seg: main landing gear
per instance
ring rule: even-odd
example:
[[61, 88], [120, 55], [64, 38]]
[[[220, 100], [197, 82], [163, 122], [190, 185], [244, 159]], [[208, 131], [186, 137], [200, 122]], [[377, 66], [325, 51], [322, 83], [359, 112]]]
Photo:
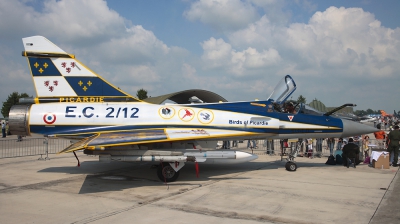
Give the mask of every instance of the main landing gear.
[[163, 182], [172, 182], [176, 180], [179, 176], [179, 170], [177, 171], [172, 167], [170, 163], [162, 162], [158, 167], [157, 174], [159, 179]]

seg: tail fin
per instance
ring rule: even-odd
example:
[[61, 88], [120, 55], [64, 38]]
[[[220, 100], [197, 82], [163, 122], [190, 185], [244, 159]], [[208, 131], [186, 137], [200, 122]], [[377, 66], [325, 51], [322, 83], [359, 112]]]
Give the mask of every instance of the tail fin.
[[380, 110], [381, 113], [383, 117], [388, 116], [388, 115], [384, 110]]
[[27, 57], [28, 63], [30, 68], [39, 102], [53, 101], [68, 102], [92, 102], [115, 101], [140, 101], [117, 88], [92, 71], [76, 59], [75, 56], [67, 53], [44, 37], [40, 36], [33, 36], [31, 37], [23, 38], [23, 43], [25, 50], [21, 55]]

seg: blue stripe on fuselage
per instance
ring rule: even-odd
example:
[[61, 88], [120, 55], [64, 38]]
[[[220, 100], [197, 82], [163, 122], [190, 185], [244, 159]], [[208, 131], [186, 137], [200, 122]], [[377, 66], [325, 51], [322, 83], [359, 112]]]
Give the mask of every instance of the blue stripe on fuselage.
[[[239, 102], [229, 103], [207, 104], [190, 104], [191, 107], [202, 108], [225, 111], [235, 112], [242, 113], [251, 114], [279, 119], [282, 121], [290, 121], [289, 116], [293, 116], [292, 122], [307, 124], [321, 125], [326, 126], [335, 127], [343, 129], [343, 124], [341, 119], [330, 116], [320, 115], [312, 115], [299, 113], [295, 114], [291, 114], [276, 112], [267, 112], [268, 105], [272, 103], [268, 101], [253, 101], [251, 102]], [[251, 105], [251, 103], [260, 104], [265, 104], [266, 107]]]

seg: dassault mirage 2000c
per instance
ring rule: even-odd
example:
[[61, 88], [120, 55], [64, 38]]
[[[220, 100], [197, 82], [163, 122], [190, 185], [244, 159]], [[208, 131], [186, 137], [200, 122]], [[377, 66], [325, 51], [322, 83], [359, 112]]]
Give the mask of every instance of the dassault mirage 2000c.
[[13, 134], [26, 136], [35, 133], [51, 137], [81, 139], [59, 153], [74, 152], [81, 149], [85, 154], [98, 155], [100, 161], [156, 161], [161, 163], [157, 171], [159, 179], [167, 182], [176, 180], [180, 170], [186, 162], [196, 162], [221, 163], [235, 163], [255, 160], [257, 156], [245, 152], [228, 150], [220, 151], [215, 149], [217, 140], [270, 139], [344, 137], [374, 132], [376, 129], [365, 125], [336, 117], [328, 113], [323, 114], [303, 104], [294, 105], [294, 110], [287, 112], [283, 106], [288, 98], [296, 90], [296, 85], [291, 76], [287, 75], [280, 81], [269, 98], [263, 101], [163, 105], [147, 103], [137, 99], [114, 86], [85, 66], [72, 55], [67, 53], [41, 35], [23, 38], [24, 49], [21, 55], [27, 58], [37, 95], [30, 104], [14, 105], [9, 112], [10, 129]]

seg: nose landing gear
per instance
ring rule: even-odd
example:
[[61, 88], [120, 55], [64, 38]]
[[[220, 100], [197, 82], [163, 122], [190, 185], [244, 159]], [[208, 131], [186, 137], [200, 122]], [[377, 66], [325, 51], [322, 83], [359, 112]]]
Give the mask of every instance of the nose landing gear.
[[297, 167], [297, 164], [296, 163], [292, 161], [288, 161], [285, 165], [286, 170], [291, 171], [296, 171]]
[[299, 141], [297, 141], [295, 145], [295, 149], [288, 155], [287, 162], [285, 165], [286, 170], [289, 171], [293, 172], [297, 170], [297, 165], [294, 161], [294, 160], [299, 152], [302, 144], [304, 143], [299, 139]]

